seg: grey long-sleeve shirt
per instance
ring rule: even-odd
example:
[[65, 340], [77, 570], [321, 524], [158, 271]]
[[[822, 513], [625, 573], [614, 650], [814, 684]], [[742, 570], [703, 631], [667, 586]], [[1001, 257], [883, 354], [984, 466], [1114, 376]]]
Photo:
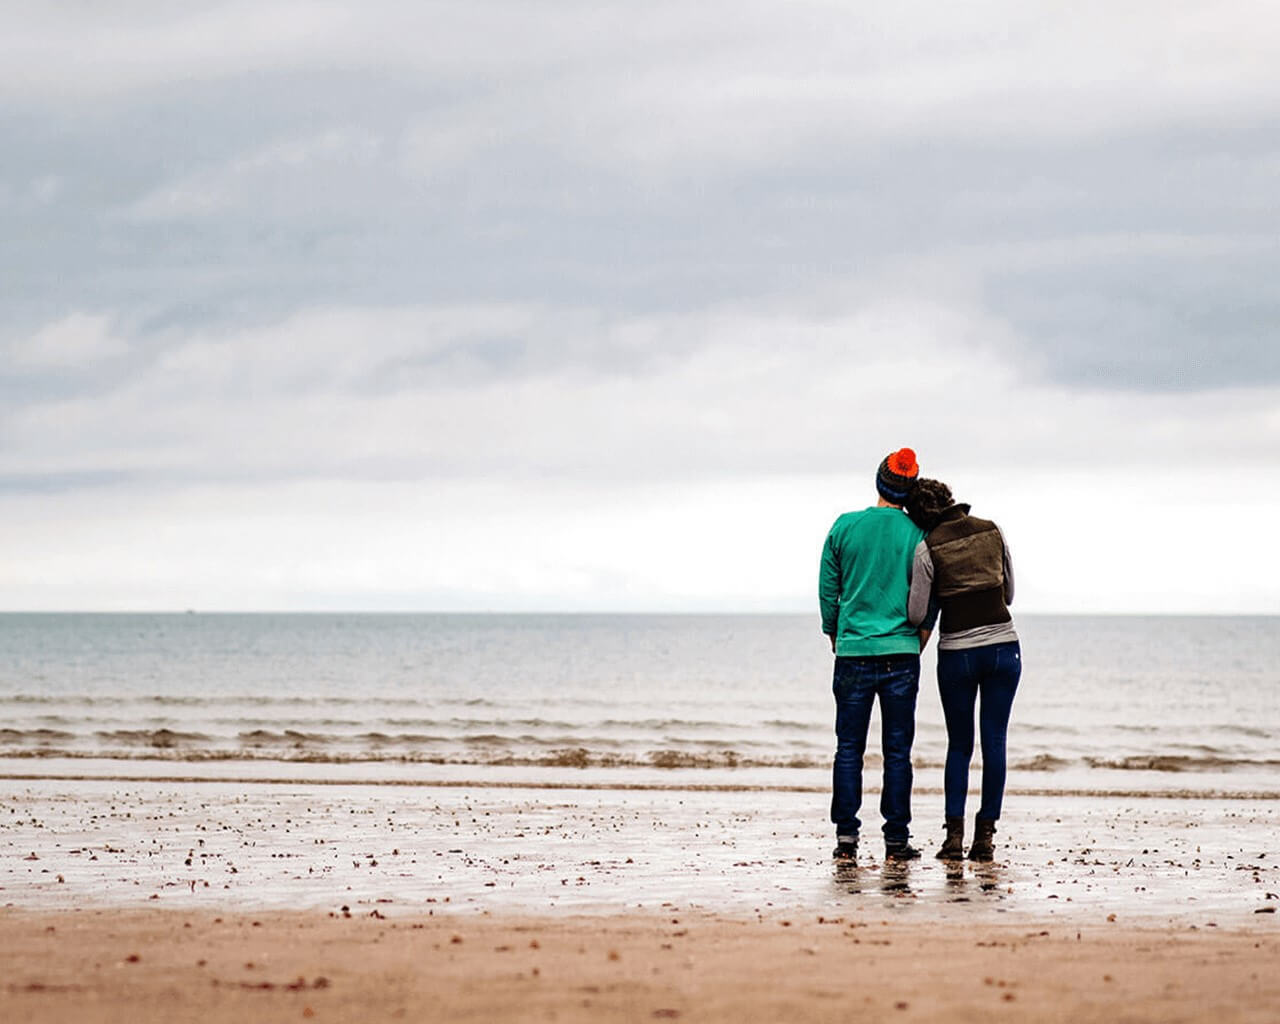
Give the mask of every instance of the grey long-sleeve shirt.
[[[927, 619], [934, 578], [934, 564], [926, 541], [921, 540], [915, 549], [908, 605], [908, 619], [913, 626], [919, 627]], [[1016, 641], [1018, 637], [1012, 621], [948, 633], [944, 631], [939, 634], [939, 650], [956, 650]], [[1002, 533], [1000, 533], [1003, 555], [1004, 600], [1006, 605], [1012, 605], [1014, 594], [1014, 577], [1009, 549]]]

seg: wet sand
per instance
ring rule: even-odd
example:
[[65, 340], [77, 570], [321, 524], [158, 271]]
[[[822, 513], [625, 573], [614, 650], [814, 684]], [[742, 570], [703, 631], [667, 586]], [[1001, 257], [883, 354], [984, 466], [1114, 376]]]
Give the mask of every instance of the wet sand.
[[915, 833], [927, 856], [909, 865], [884, 864], [871, 822], [856, 865], [833, 866], [824, 797], [810, 792], [624, 791], [356, 785], [189, 783], [0, 779], [0, 985], [13, 1020], [376, 1020], [380, 1019], [737, 1020], [953, 1019], [1272, 1021], [1279, 1018], [1280, 801], [1023, 795], [1010, 800], [998, 836], [998, 863], [945, 865], [929, 856], [939, 836], [940, 798], [917, 798]]
[[872, 821], [856, 867], [834, 869], [825, 794], [768, 792], [514, 790], [353, 785], [193, 784], [44, 780], [0, 783], [0, 904], [32, 909], [70, 909], [94, 904], [196, 908], [336, 909], [342, 905], [415, 911], [534, 913], [569, 910], [601, 913], [674, 907], [737, 915], [789, 911], [835, 912], [873, 910], [933, 921], [952, 914], [1096, 920], [1114, 912], [1121, 921], [1205, 926], [1241, 922], [1280, 906], [1280, 801], [1147, 798], [1011, 797], [997, 835], [998, 863], [948, 867], [929, 856], [940, 838], [941, 799], [917, 798], [915, 836], [927, 856], [906, 866], [885, 865]]

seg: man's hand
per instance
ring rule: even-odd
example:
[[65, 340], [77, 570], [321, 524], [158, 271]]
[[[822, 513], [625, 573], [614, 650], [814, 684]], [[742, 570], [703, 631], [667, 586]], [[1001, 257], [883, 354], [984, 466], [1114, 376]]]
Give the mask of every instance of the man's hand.
[[926, 647], [932, 631], [925, 629], [921, 629], [919, 632], [920, 651], [923, 652]]
[[836, 638], [834, 634], [829, 634], [828, 636], [832, 653], [834, 654], [836, 650]]

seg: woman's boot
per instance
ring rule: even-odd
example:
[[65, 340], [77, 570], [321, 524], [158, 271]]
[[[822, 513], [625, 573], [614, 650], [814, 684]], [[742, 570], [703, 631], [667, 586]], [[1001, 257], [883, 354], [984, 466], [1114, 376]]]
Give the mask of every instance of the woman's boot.
[[964, 821], [963, 816], [955, 817], [947, 816], [945, 820], [946, 837], [942, 845], [935, 855], [937, 859], [950, 860], [963, 859], [964, 855], [963, 843]]
[[968, 859], [972, 861], [988, 862], [994, 860], [993, 837], [995, 830], [995, 821], [976, 817], [973, 843], [968, 854]]

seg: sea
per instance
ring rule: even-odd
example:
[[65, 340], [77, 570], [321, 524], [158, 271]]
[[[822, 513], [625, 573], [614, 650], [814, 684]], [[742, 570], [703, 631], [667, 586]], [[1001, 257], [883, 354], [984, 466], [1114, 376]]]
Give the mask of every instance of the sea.
[[[814, 615], [408, 614], [11, 614], [0, 614], [0, 761], [10, 777], [238, 777], [653, 788], [824, 789], [834, 745], [830, 653]], [[1280, 617], [1110, 617], [1018, 616], [1024, 668], [1009, 731], [1009, 792], [1280, 799]], [[932, 647], [924, 654], [913, 759], [917, 789], [938, 791], [946, 747]], [[873, 719], [866, 776], [872, 790], [879, 774], [878, 720]]]

